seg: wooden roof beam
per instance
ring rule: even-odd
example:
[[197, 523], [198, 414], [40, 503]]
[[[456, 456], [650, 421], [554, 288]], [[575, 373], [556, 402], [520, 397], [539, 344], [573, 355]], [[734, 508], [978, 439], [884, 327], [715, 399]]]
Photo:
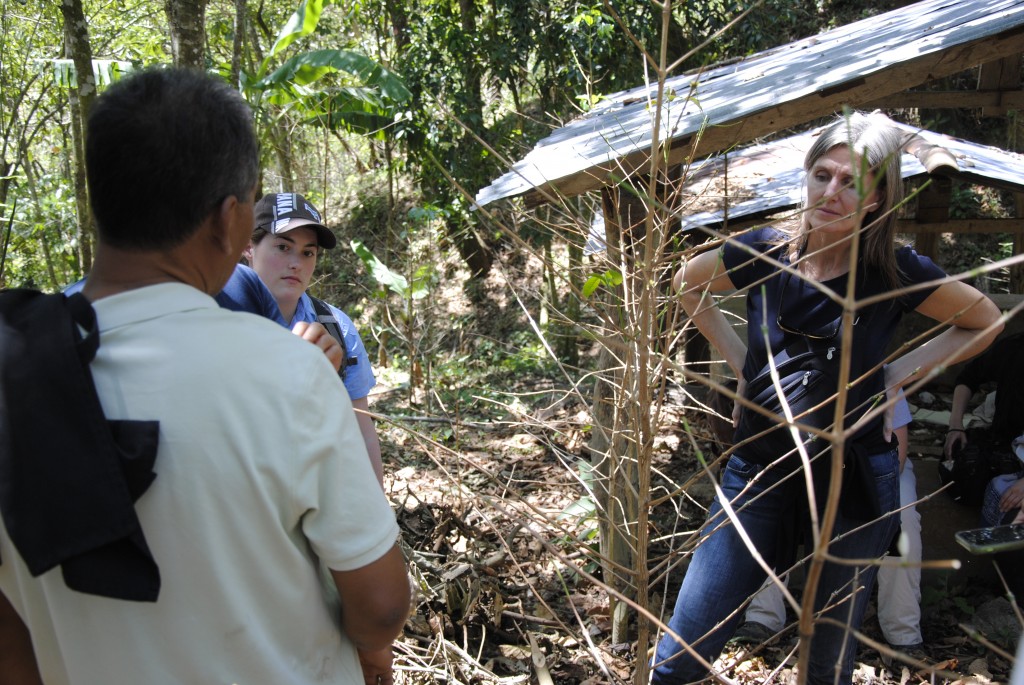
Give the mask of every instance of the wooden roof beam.
[[956, 157], [944, 147], [930, 143], [919, 135], [914, 134], [904, 146], [905, 151], [916, 156], [918, 160], [928, 173], [934, 176], [949, 176], [957, 174], [960, 170]]
[[1024, 109], [1024, 90], [986, 90], [985, 89], [960, 91], [919, 91], [911, 90], [887, 96], [864, 104], [864, 109], [891, 109], [908, 108], [931, 109], [950, 109], [954, 108], [973, 109], [997, 108], [1010, 109]]

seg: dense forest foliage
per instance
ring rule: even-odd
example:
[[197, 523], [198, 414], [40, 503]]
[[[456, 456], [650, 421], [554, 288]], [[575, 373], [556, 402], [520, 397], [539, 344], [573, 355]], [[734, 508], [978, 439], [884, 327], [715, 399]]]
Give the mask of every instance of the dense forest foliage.
[[[239, 87], [255, 110], [264, 149], [264, 190], [297, 189], [325, 206], [330, 221], [340, 222], [361, 206], [362, 229], [389, 249], [397, 249], [411, 222], [409, 209], [425, 211], [442, 225], [446, 248], [454, 248], [475, 277], [488, 273], [499, 236], [470, 213], [468, 197], [555, 125], [582, 112], [606, 94], [634, 86], [646, 77], [640, 46], [658, 51], [662, 16], [657, 2], [592, 3], [500, 0], [496, 2], [372, 0], [351, 3], [223, 0], [168, 0], [164, 5], [145, 0], [91, 0], [28, 2], [5, 0], [0, 25], [0, 123], [2, 127], [0, 204], [6, 209], [0, 283], [57, 289], [88, 271], [92, 231], [84, 199], [76, 130], [95, 92], [130, 69], [179, 61], [214, 70]], [[741, 13], [746, 3], [710, 0], [675, 4], [668, 28], [668, 52], [677, 57], [698, 48], [682, 67], [691, 68], [775, 45], [886, 7], [876, 1], [866, 10], [851, 2], [766, 0], [727, 31], [717, 34]], [[80, 79], [79, 69], [90, 62], [92, 73]]]

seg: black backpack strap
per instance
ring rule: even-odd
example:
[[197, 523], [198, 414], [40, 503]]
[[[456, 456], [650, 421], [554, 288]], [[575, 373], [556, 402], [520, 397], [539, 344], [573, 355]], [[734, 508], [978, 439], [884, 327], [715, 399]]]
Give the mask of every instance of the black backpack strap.
[[317, 316], [317, 321], [323, 325], [332, 336], [339, 342], [342, 352], [342, 360], [338, 375], [344, 380], [348, 366], [355, 366], [358, 362], [358, 357], [350, 356], [346, 346], [343, 333], [339, 322], [326, 302], [310, 295], [309, 297], [312, 303]]

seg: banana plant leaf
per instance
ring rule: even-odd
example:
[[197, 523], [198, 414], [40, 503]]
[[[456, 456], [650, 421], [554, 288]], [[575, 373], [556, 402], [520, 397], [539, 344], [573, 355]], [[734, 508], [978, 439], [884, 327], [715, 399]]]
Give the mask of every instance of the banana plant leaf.
[[367, 56], [355, 52], [344, 50], [323, 49], [302, 53], [291, 57], [273, 72], [257, 82], [256, 86], [261, 89], [284, 88], [291, 86], [305, 86], [313, 83], [330, 73], [345, 72], [356, 76], [364, 87], [376, 89], [383, 97], [395, 103], [404, 103], [411, 99], [411, 93], [400, 78]]
[[269, 54], [273, 56], [296, 40], [312, 33], [318, 25], [324, 4], [324, 0], [303, 0], [280, 31]]

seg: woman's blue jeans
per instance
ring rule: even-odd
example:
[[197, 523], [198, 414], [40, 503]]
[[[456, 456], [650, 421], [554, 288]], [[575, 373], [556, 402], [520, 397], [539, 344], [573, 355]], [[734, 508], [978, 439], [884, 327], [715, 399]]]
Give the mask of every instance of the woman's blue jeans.
[[[683, 581], [669, 627], [712, 664], [744, 616], [737, 608], [758, 590], [767, 575], [754, 560], [716, 498]], [[744, 529], [769, 566], [776, 566], [780, 525], [791, 525], [781, 516], [805, 487], [801, 473], [772, 488], [783, 474], [774, 474], [781, 469], [770, 469], [740, 493], [764, 467], [746, 462], [740, 455], [732, 455], [722, 474], [722, 491], [735, 510], [750, 502], [738, 515]], [[858, 629], [876, 576], [876, 567], [857, 567], [828, 563], [824, 567], [815, 604], [816, 610], [834, 604], [824, 615]], [[818, 621], [814, 627], [808, 683], [835, 683], [838, 669], [839, 683], [851, 683], [857, 641], [847, 630]], [[871, 559], [884, 555], [898, 528], [899, 516], [888, 516], [848, 536], [844, 534], [863, 524], [838, 515], [832, 537], [843, 536], [830, 545], [830, 553], [837, 557]], [[653, 685], [697, 682], [710, 674], [667, 632], [659, 642], [654, 661]], [[899, 506], [898, 457], [895, 449], [869, 457], [882, 512], [892, 512]], [[841, 599], [849, 594], [855, 575], [858, 587], [852, 607]], [[724, 520], [725, 526], [714, 530]]]

